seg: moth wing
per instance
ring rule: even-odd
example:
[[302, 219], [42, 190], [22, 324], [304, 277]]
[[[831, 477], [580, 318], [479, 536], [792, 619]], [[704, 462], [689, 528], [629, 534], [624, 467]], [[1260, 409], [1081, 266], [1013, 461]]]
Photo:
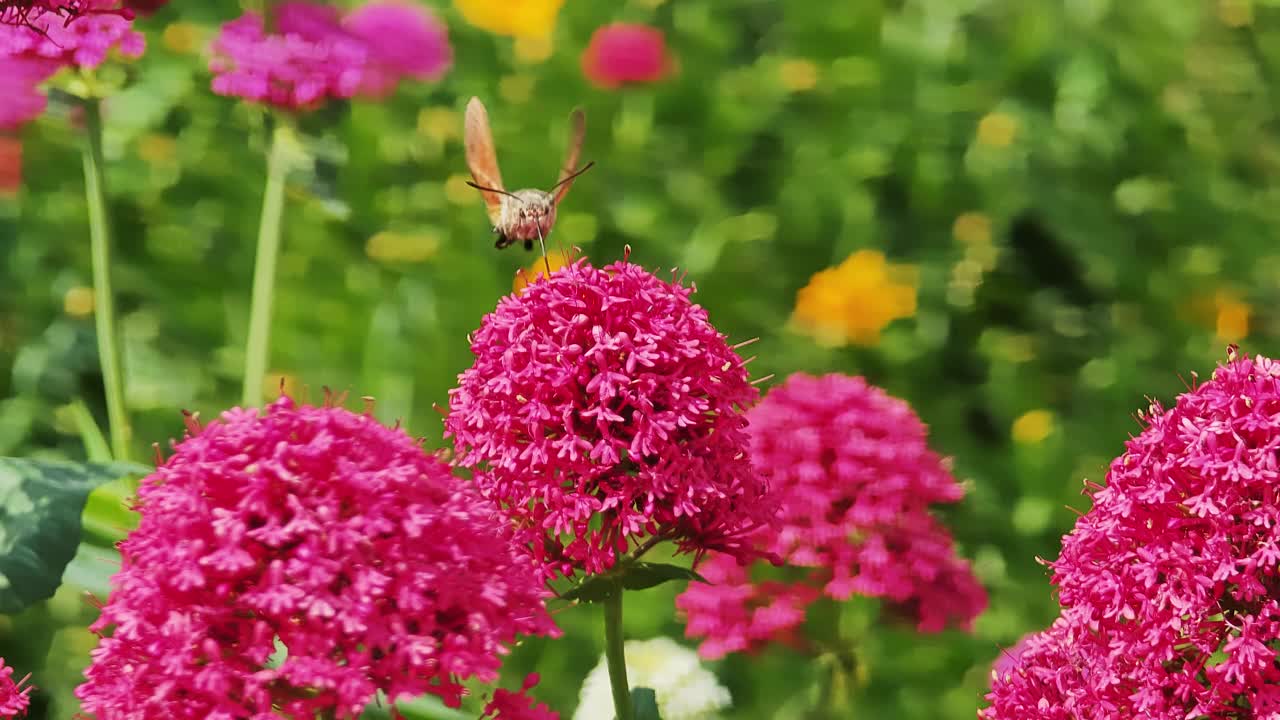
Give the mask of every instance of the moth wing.
[[[500, 172], [487, 111], [482, 102], [473, 96], [468, 103], [465, 114], [464, 142], [467, 163], [474, 182], [482, 187], [505, 191]], [[499, 219], [502, 197], [500, 193], [481, 189], [481, 193], [491, 222], [496, 225]]]
[[586, 127], [585, 114], [581, 108], [575, 108], [570, 116], [570, 137], [564, 161], [557, 182], [554, 198], [554, 202], [557, 206], [567, 193], [573, 181], [570, 177], [578, 170], [577, 166], [580, 159], [582, 146], [584, 141]]

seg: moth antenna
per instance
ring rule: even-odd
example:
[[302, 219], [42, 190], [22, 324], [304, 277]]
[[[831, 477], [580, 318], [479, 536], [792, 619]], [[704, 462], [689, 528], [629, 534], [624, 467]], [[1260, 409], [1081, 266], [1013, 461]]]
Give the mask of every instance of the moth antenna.
[[549, 193], [554, 190], [578, 177], [594, 166], [594, 161], [590, 161], [581, 168], [555, 183], [548, 191]]
[[464, 183], [478, 190], [496, 193], [514, 198], [517, 197], [512, 193], [504, 190], [482, 186], [472, 181], [467, 181]]

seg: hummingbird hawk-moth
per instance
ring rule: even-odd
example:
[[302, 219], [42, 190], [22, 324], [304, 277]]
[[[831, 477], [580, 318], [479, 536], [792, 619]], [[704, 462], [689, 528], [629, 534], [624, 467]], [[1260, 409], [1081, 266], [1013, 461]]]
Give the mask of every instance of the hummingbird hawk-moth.
[[532, 250], [535, 238], [540, 244], [545, 258], [546, 254], [545, 239], [555, 222], [558, 205], [567, 193], [574, 179], [593, 166], [593, 161], [576, 170], [585, 133], [585, 113], [579, 108], [570, 114], [570, 139], [558, 180], [549, 190], [523, 189], [510, 192], [505, 189], [500, 172], [486, 108], [478, 98], [472, 97], [465, 109], [465, 149], [467, 161], [473, 180], [467, 184], [481, 191], [490, 221], [497, 236], [495, 247], [501, 249], [522, 241], [526, 250]]

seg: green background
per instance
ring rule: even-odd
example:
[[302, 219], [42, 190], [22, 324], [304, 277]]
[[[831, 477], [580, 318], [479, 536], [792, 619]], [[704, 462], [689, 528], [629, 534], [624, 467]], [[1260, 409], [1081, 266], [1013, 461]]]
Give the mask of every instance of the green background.
[[[635, 263], [687, 270], [714, 322], [734, 339], [759, 338], [754, 374], [836, 371], [863, 375], [914, 404], [970, 495], [944, 515], [992, 596], [974, 632], [923, 636], [876, 618], [874, 602], [847, 607], [863, 662], [853, 717], [973, 718], [998, 648], [1049, 622], [1057, 608], [1038, 557], [1052, 558], [1083, 499], [1082, 479], [1101, 480], [1150, 396], [1167, 400], [1224, 358], [1228, 339], [1217, 334], [1215, 298], [1226, 292], [1252, 309], [1244, 350], [1269, 353], [1280, 330], [1273, 308], [1280, 297], [1280, 117], [1280, 3], [1275, 0], [859, 0], [855, 1], [673, 0], [661, 3], [567, 1], [546, 62], [522, 64], [508, 40], [466, 25], [451, 5], [432, 4], [449, 27], [456, 65], [439, 84], [409, 84], [387, 102], [333, 105], [303, 120], [311, 164], [290, 176], [270, 365], [318, 399], [322, 385], [378, 398], [377, 415], [441, 445], [438, 405], [470, 358], [465, 338], [533, 257], [518, 249], [496, 252], [477, 198], [444, 192], [447, 178], [466, 173], [459, 138], [462, 106], [472, 94], [488, 101], [505, 178], [514, 187], [547, 185], [556, 175], [569, 108], [582, 104], [589, 118], [585, 157], [598, 163], [567, 196], [555, 236], [602, 264], [619, 258], [629, 243]], [[212, 417], [238, 400], [266, 136], [260, 111], [210, 92], [204, 57], [165, 46], [163, 28], [179, 20], [209, 32], [239, 12], [234, 3], [179, 1], [143, 22], [150, 46], [107, 109], [108, 184], [117, 245], [116, 279], [138, 456], [182, 433], [180, 408]], [[56, 97], [48, 114], [22, 131], [25, 159], [23, 190], [0, 206], [0, 455], [85, 456], [68, 404], [81, 397], [105, 423], [92, 320], [64, 312], [67, 290], [90, 285], [86, 214], [75, 118]], [[798, 290], [815, 273], [866, 247], [919, 269], [918, 310], [888, 327], [874, 347], [825, 348], [787, 328]], [[82, 629], [93, 613], [81, 594], [111, 570], [108, 557], [81, 563], [58, 597], [20, 616], [0, 619], [0, 653], [41, 686], [34, 718], [71, 716], [70, 694], [93, 641]], [[585, 83], [578, 59], [594, 28], [618, 20], [652, 23], [665, 31], [680, 71], [662, 84], [607, 92]], [[581, 680], [602, 651], [599, 610], [582, 606], [558, 614], [566, 639], [525, 643], [508, 666], [508, 688], [535, 665], [545, 679], [535, 694], [569, 716]], [[814, 681], [813, 665], [782, 650], [711, 664], [735, 695], [734, 718], [794, 717], [784, 705]], [[675, 585], [627, 598], [628, 636], [683, 635], [672, 605]], [[436, 247], [419, 262], [384, 262], [367, 255], [368, 240], [384, 230]], [[991, 248], [975, 274], [973, 251], [952, 232], [963, 213], [982, 213], [991, 221]], [[1053, 413], [1052, 432], [1040, 442], [1015, 442], [1013, 421], [1037, 408]], [[813, 88], [789, 90], [782, 67], [799, 58], [817, 67]], [[89, 539], [106, 546], [128, 517], [119, 512]], [[453, 136], [435, 129], [426, 110], [453, 112]], [[98, 517], [111, 515], [110, 489], [98, 498]]]

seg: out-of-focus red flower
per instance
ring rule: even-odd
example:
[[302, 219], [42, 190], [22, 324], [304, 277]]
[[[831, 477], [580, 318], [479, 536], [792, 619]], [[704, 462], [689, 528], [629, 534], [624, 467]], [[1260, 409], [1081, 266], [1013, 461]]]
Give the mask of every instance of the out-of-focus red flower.
[[0, 197], [14, 194], [20, 189], [22, 178], [22, 143], [19, 138], [4, 134], [0, 134]]
[[582, 70], [589, 81], [598, 86], [611, 89], [627, 84], [639, 84], [652, 83], [662, 80], [672, 71], [673, 63], [668, 51], [663, 33], [655, 28], [638, 24], [614, 23], [597, 29], [593, 35], [581, 59]]

